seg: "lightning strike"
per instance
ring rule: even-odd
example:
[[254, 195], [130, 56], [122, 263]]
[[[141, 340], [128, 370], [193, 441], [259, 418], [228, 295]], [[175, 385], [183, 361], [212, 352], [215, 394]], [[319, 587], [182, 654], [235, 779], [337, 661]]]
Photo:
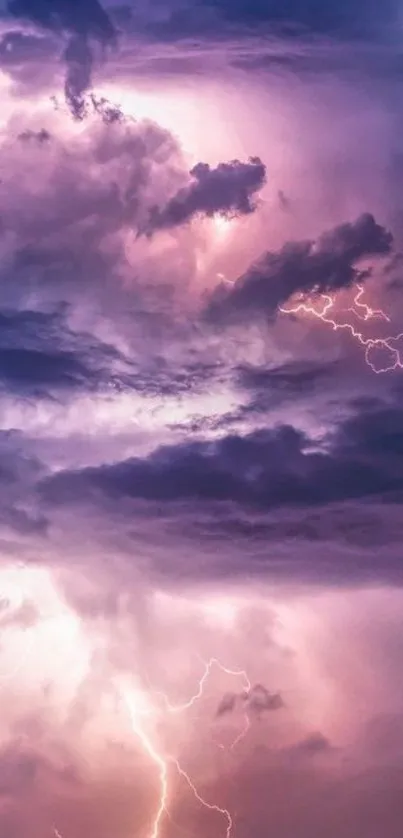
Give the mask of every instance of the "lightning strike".
[[220, 661], [215, 658], [211, 658], [205, 665], [204, 672], [199, 681], [197, 692], [184, 703], [176, 705], [172, 705], [164, 693], [158, 693], [164, 700], [168, 712], [173, 713], [180, 713], [192, 707], [202, 696], [204, 689], [204, 687], [211, 673], [212, 668], [215, 666], [223, 672], [223, 673], [232, 677], [240, 677], [244, 680], [245, 688], [249, 692], [251, 688], [251, 684], [246, 672], [243, 670], [231, 670], [222, 665]]
[[[216, 812], [224, 818], [227, 824], [225, 838], [231, 838], [233, 821], [230, 811], [218, 805], [207, 801], [202, 797], [188, 773], [185, 771], [176, 757], [161, 752], [152, 735], [148, 733], [143, 722], [145, 712], [137, 709], [134, 697], [134, 692], [126, 688], [120, 688], [119, 692], [123, 699], [128, 711], [133, 732], [138, 739], [144, 752], [156, 766], [159, 774], [159, 796], [158, 803], [148, 838], [161, 838], [161, 831], [164, 815], [169, 815], [168, 809], [169, 789], [169, 766], [174, 765], [180, 777], [184, 779], [191, 790], [196, 800], [207, 810]], [[177, 705], [172, 705], [164, 693], [154, 691], [154, 695], [158, 695], [164, 699], [165, 709], [168, 713], [184, 713], [194, 705], [202, 696], [206, 682], [214, 666], [229, 676], [242, 677], [246, 691], [250, 693], [251, 685], [249, 678], [244, 670], [233, 670], [223, 666], [217, 658], [211, 658], [204, 666], [204, 671], [199, 681], [197, 691], [187, 701]], [[231, 749], [245, 736], [250, 726], [250, 721], [246, 713], [245, 715], [247, 724], [232, 744]]]
[[233, 751], [238, 744], [244, 739], [250, 730], [251, 724], [249, 716], [247, 712], [244, 713], [245, 724], [243, 728], [235, 739], [230, 746], [230, 750]]
[[139, 722], [132, 698], [125, 690], [123, 695], [130, 717], [132, 728], [142, 745], [145, 752], [158, 768], [160, 780], [160, 794], [158, 806], [150, 834], [149, 838], [159, 838], [161, 822], [167, 807], [168, 793], [168, 762], [154, 745], [152, 740]]
[[[326, 294], [321, 295], [323, 306], [319, 309], [309, 302], [302, 301], [290, 308], [279, 308], [280, 312], [288, 315], [292, 314], [297, 315], [301, 313], [314, 316], [330, 326], [333, 331], [346, 330], [365, 350], [365, 362], [375, 374], [381, 374], [403, 368], [403, 348], [399, 350], [394, 344], [398, 341], [403, 339], [403, 332], [383, 338], [371, 337], [366, 337], [362, 332], [358, 331], [352, 323], [339, 321], [330, 315], [335, 305], [335, 298]], [[353, 305], [350, 309], [360, 320], [366, 321], [377, 318], [390, 322], [390, 318], [381, 310], [376, 310], [360, 300], [365, 290], [360, 286]], [[370, 354], [375, 349], [387, 350], [391, 357], [391, 363], [383, 367], [378, 367], [371, 361]], [[359, 309], [363, 309], [362, 313]]]
[[[168, 712], [174, 714], [181, 713], [192, 707], [202, 696], [205, 685], [211, 673], [211, 669], [215, 666], [225, 674], [232, 677], [241, 677], [244, 682], [244, 689], [248, 694], [251, 689], [251, 683], [245, 670], [233, 670], [226, 667], [216, 658], [211, 658], [205, 665], [204, 671], [199, 681], [197, 692], [189, 699], [184, 703], [176, 705], [172, 705], [165, 694], [161, 692], [158, 693], [163, 699]], [[229, 747], [232, 751], [247, 734], [250, 728], [250, 720], [247, 712], [244, 713], [245, 723], [241, 731]], [[225, 746], [219, 743], [217, 743], [220, 748], [225, 750]]]
[[230, 838], [231, 836], [233, 825], [233, 819], [228, 809], [219, 807], [217, 804], [212, 804], [208, 802], [200, 795], [191, 779], [185, 770], [181, 766], [177, 760], [172, 760], [174, 763], [180, 776], [184, 778], [191, 790], [196, 800], [205, 808], [211, 811], [215, 811], [226, 819], [227, 825], [226, 834], [226, 838]]
[[[353, 306], [347, 309], [352, 312], [360, 319], [364, 320], [365, 322], [371, 319], [377, 318], [385, 320], [386, 322], [390, 322], [390, 317], [382, 310], [378, 309], [374, 309], [360, 300], [364, 293], [364, 287], [358, 284], [358, 291], [354, 299]], [[363, 309], [362, 315], [357, 309]]]

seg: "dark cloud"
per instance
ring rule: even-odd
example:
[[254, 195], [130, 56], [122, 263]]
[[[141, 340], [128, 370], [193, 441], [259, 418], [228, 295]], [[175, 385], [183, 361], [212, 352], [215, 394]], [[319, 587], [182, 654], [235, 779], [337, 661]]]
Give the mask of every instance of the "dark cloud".
[[125, 115], [120, 107], [112, 103], [104, 97], [97, 97], [92, 93], [90, 99], [95, 112], [99, 114], [104, 123], [111, 124], [118, 122], [122, 123], [126, 119]]
[[143, 232], [149, 235], [159, 229], [170, 228], [185, 224], [197, 215], [204, 215], [210, 217], [216, 214], [231, 216], [248, 214], [254, 211], [255, 205], [252, 200], [255, 194], [265, 184], [266, 174], [266, 167], [259, 158], [250, 158], [249, 162], [245, 163], [235, 160], [228, 163], [219, 163], [214, 169], [204, 163], [197, 164], [190, 172], [193, 180], [189, 185], [181, 188], [169, 201], [165, 207], [152, 209], [147, 223]]
[[[278, 365], [256, 365], [240, 363], [231, 370], [231, 377], [237, 390], [240, 391], [241, 403], [230, 411], [214, 413], [207, 415], [192, 415], [188, 422], [172, 424], [171, 429], [201, 434], [213, 431], [227, 432], [239, 425], [253, 421], [260, 423], [276, 409], [291, 402], [295, 405], [297, 399], [303, 401], [320, 393], [331, 392], [336, 380], [340, 379], [344, 371], [341, 363], [331, 360], [326, 362], [294, 360]], [[218, 366], [209, 368], [211, 378], [220, 374], [223, 378], [223, 372]], [[243, 401], [246, 393], [247, 400]]]
[[392, 235], [369, 214], [363, 214], [354, 222], [342, 224], [323, 234], [315, 241], [288, 242], [279, 251], [266, 253], [237, 280], [232, 287], [221, 285], [214, 293], [209, 303], [208, 314], [211, 318], [223, 319], [227, 318], [246, 319], [252, 316], [266, 316], [272, 314], [294, 294], [302, 294], [334, 292], [350, 287], [359, 279], [363, 280], [368, 275], [357, 268], [357, 263], [364, 258], [387, 255], [392, 248]]
[[216, 713], [217, 718], [233, 712], [238, 706], [244, 708], [260, 717], [264, 712], [273, 711], [284, 708], [284, 702], [282, 696], [278, 693], [271, 693], [261, 684], [254, 684], [251, 688], [240, 693], [228, 693], [224, 695], [219, 703]]
[[308, 391], [323, 383], [325, 379], [333, 374], [338, 365], [334, 363], [323, 363], [319, 361], [301, 361], [297, 359], [277, 366], [257, 366], [244, 364], [239, 366], [236, 372], [236, 378], [240, 386], [246, 390], [261, 394], [280, 390], [291, 392], [293, 397], [299, 390]]
[[387, 0], [380, 11], [375, 4], [369, 4], [362, 0], [328, 0], [324, 2], [320, 0], [264, 0], [206, 0], [200, 0], [196, 5], [213, 8], [221, 19], [243, 26], [255, 27], [267, 24], [285, 29], [291, 33], [302, 28], [310, 32], [361, 37], [365, 34], [376, 34], [376, 28], [397, 19], [398, 8], [395, 0]]
[[116, 39], [116, 30], [108, 14], [97, 0], [82, 0], [75, 2], [68, 0], [10, 0], [8, 7], [9, 13], [15, 17], [29, 20], [50, 31], [68, 34], [68, 43], [63, 55], [67, 68], [65, 84], [66, 100], [75, 119], [83, 119], [86, 112], [84, 97], [91, 84], [93, 61], [92, 41], [98, 42], [103, 48], [113, 45]]
[[18, 139], [23, 142], [30, 142], [32, 141], [37, 142], [40, 144], [49, 142], [51, 138], [51, 134], [45, 129], [40, 129], [39, 131], [35, 131], [28, 129], [18, 135]]
[[374, 3], [369, 4], [362, 0], [329, 0], [325, 3], [318, 0], [241, 0], [160, 0], [153, 2], [119, 4], [112, 14], [118, 24], [124, 28], [161, 40], [172, 40], [188, 37], [221, 38], [242, 33], [273, 33], [290, 36], [291, 41], [298, 36], [327, 35], [342, 40], [380, 37], [398, 23], [399, 11], [397, 0], [387, 0], [381, 7]]
[[280, 396], [284, 399], [289, 398], [293, 399], [308, 393], [312, 394], [325, 387], [327, 382], [331, 382], [340, 370], [340, 365], [334, 361], [327, 362], [294, 360], [275, 366], [258, 366], [250, 364], [240, 364], [235, 373], [235, 379], [240, 388], [253, 394], [250, 402], [241, 409], [242, 415], [254, 413], [258, 414], [267, 411], [272, 405], [277, 403]]
[[26, 450], [22, 436], [19, 432], [7, 431], [0, 431], [0, 487], [1, 491], [0, 510], [0, 527], [1, 531], [11, 532], [20, 536], [29, 538], [42, 537], [47, 533], [48, 521], [45, 515], [36, 509], [31, 500], [31, 494], [36, 482], [45, 472], [43, 465], [34, 455]]
[[157, 353], [148, 357], [127, 357], [111, 343], [103, 342], [90, 333], [77, 331], [69, 326], [68, 308], [61, 307], [53, 311], [0, 309], [0, 391], [29, 400], [45, 399], [69, 400], [79, 393], [88, 394], [102, 393], [109, 395], [125, 392], [135, 392], [147, 397], [179, 396], [193, 391], [198, 392], [204, 390], [207, 382], [216, 371], [215, 365], [205, 365], [187, 360], [180, 365], [172, 363]]
[[249, 710], [258, 716], [265, 712], [278, 710], [284, 708], [285, 705], [282, 696], [278, 693], [271, 693], [261, 684], [255, 684], [250, 690], [245, 699]]
[[337, 362], [331, 360], [326, 363], [315, 361], [304, 361], [297, 360], [274, 366], [259, 366], [240, 364], [234, 375], [236, 385], [243, 391], [250, 395], [250, 399], [234, 410], [218, 417], [210, 422], [209, 426], [221, 430], [228, 429], [248, 420], [254, 419], [259, 420], [271, 413], [279, 404], [284, 405], [290, 402], [295, 403], [297, 399], [304, 400], [326, 390], [330, 389], [341, 369], [341, 365]]
[[216, 715], [217, 717], [221, 717], [228, 714], [232, 713], [235, 709], [238, 702], [239, 696], [235, 693], [227, 693], [221, 699], [217, 708]]
[[333, 749], [329, 740], [329, 739], [320, 732], [313, 732], [295, 745], [288, 749], [288, 754], [294, 757], [296, 756], [309, 757], [315, 756], [319, 754], [327, 753]]
[[86, 37], [77, 35], [70, 38], [69, 42], [64, 52], [64, 57], [68, 70], [65, 82], [65, 99], [73, 115], [77, 119], [82, 120], [86, 114], [86, 110], [84, 98], [84, 93], [91, 87], [91, 82], [93, 58], [90, 46]]
[[124, 360], [113, 346], [104, 344], [88, 334], [79, 334], [69, 329], [63, 312], [53, 312], [0, 310], [0, 387], [6, 392], [16, 393], [25, 397], [42, 397], [83, 390], [92, 391], [102, 388], [106, 389], [119, 379], [119, 361], [123, 372]]
[[9, 0], [8, 5], [9, 13], [16, 17], [25, 18], [49, 30], [73, 32], [98, 39], [103, 42], [107, 42], [115, 36], [115, 30], [107, 13], [98, 0], [83, 0], [79, 2], [75, 0]]
[[134, 458], [123, 462], [75, 472], [58, 474], [43, 486], [46, 496], [54, 502], [70, 501], [94, 491], [112, 499], [126, 497], [171, 503], [177, 501], [207, 502], [228, 501], [262, 509], [317, 506], [347, 500], [389, 495], [403, 491], [403, 412], [398, 408], [385, 407], [352, 415], [321, 442], [311, 440], [307, 435], [289, 425], [255, 431], [243, 437], [234, 435], [210, 442], [195, 441], [159, 448], [145, 459]]

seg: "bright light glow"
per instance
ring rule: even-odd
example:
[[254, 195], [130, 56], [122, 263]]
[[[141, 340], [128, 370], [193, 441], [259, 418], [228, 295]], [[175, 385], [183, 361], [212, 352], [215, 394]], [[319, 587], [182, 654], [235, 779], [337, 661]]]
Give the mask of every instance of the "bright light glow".
[[148, 119], [169, 131], [173, 136], [178, 138], [181, 146], [185, 148], [191, 164], [199, 161], [202, 155], [206, 163], [219, 158], [223, 140], [220, 134], [221, 130], [214, 119], [216, 130], [210, 133], [219, 135], [211, 138], [214, 148], [210, 153], [206, 152], [206, 136], [205, 125], [212, 123], [212, 108], [207, 95], [194, 97], [194, 93], [183, 88], [162, 87], [151, 90], [134, 89], [125, 86], [107, 85], [98, 90], [98, 95], [103, 96], [121, 107], [124, 113], [138, 120]]
[[228, 631], [234, 628], [239, 611], [240, 603], [225, 597], [219, 597], [202, 602], [200, 608], [207, 622], [214, 626], [216, 626]]
[[212, 222], [213, 224], [215, 237], [221, 240], [226, 238], [231, 229], [231, 225], [232, 219], [229, 218], [223, 215], [215, 215]]
[[87, 672], [89, 664], [89, 646], [83, 634], [80, 620], [61, 597], [48, 570], [41, 567], [29, 567], [21, 563], [16, 566], [10, 565], [0, 570], [0, 626], [3, 641], [0, 651], [0, 682], [18, 681], [19, 686], [24, 683], [23, 690], [32, 689], [40, 691], [43, 683], [50, 682], [60, 689], [63, 697], [69, 700]]

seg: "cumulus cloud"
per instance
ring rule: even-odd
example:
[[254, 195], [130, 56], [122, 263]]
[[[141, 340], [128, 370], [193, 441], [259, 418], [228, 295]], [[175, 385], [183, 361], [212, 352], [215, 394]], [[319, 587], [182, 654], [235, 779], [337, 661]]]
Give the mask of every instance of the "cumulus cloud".
[[[168, 278], [160, 273], [148, 288], [137, 270], [135, 236], [149, 224], [149, 207], [159, 203], [162, 222], [154, 227], [175, 228], [195, 215], [204, 216], [214, 213], [250, 213], [253, 209], [252, 196], [264, 181], [265, 166], [259, 162], [220, 164], [215, 170], [201, 165], [200, 176], [188, 187], [179, 186], [187, 181], [187, 171], [180, 146], [171, 133], [150, 121], [137, 121], [124, 115], [121, 109], [102, 98], [91, 97], [92, 113], [83, 130], [68, 139], [52, 119], [46, 126], [19, 120], [4, 132], [1, 145], [9, 163], [0, 183], [3, 277], [0, 294], [5, 306], [23, 304], [35, 288], [36, 298], [63, 301], [90, 291], [101, 295], [109, 288], [109, 302], [116, 307], [120, 300], [124, 308], [136, 306], [136, 295], [129, 293], [129, 284], [137, 289], [137, 308], [144, 312], [155, 287], [161, 282], [168, 288]], [[154, 294], [153, 315], [164, 317], [164, 300]], [[139, 251], [140, 260], [148, 260], [144, 249]], [[24, 180], [17, 177], [17, 172], [24, 172]], [[178, 216], [174, 206], [183, 207]], [[137, 248], [146, 246], [139, 241]], [[170, 306], [167, 298], [165, 310]]]

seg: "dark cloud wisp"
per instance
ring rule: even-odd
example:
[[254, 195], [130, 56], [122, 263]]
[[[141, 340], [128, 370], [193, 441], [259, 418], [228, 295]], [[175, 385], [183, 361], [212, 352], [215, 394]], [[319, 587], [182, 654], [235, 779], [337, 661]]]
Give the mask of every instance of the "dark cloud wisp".
[[98, 0], [82, 0], [75, 2], [68, 0], [10, 0], [7, 11], [15, 17], [26, 19], [47, 30], [68, 35], [68, 42], [64, 52], [64, 59], [66, 64], [65, 97], [75, 119], [83, 119], [86, 112], [84, 97], [91, 84], [93, 63], [94, 59], [92, 46], [92, 42], [96, 42], [104, 48], [115, 44], [117, 34], [113, 23]]
[[250, 214], [255, 208], [254, 197], [257, 191], [264, 185], [266, 178], [266, 167], [257, 156], [246, 162], [236, 160], [226, 163], [219, 163], [214, 169], [204, 163], [198, 163], [190, 172], [192, 182], [178, 191], [163, 208], [154, 207], [151, 211], [149, 219], [143, 232], [149, 236], [158, 229], [172, 228], [186, 223], [196, 216], [203, 215], [210, 217], [216, 214], [231, 216]]

